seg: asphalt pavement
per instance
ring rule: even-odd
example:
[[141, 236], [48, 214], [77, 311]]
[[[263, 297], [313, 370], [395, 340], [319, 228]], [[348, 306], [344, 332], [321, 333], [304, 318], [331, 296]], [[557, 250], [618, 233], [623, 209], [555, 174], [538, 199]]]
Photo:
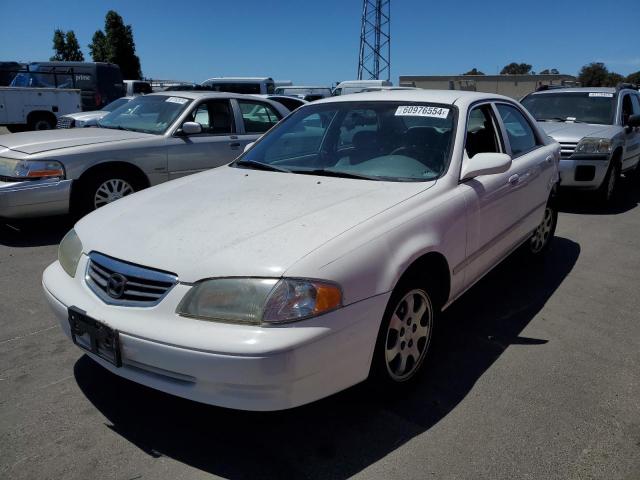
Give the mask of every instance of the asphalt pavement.
[[166, 395], [121, 379], [97, 366], [65, 338], [46, 304], [40, 285], [43, 268], [56, 259], [57, 244], [72, 223], [64, 218], [0, 224], [0, 479], [197, 479], [215, 476], [236, 479], [277, 478], [341, 479], [353, 476], [364, 479], [640, 479], [640, 187], [624, 180], [624, 192], [616, 206], [602, 210], [587, 195], [563, 200], [556, 237], [545, 260], [533, 265], [514, 254], [447, 310], [438, 329], [435, 344], [425, 369], [413, 388], [379, 399], [366, 386], [358, 386], [324, 400], [294, 410], [274, 413], [247, 413], [206, 406]]

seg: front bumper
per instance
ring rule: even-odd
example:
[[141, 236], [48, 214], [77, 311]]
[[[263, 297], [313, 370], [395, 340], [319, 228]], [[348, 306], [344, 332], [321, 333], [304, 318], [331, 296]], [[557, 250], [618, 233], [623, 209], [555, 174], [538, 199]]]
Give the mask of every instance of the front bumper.
[[39, 180], [15, 182], [0, 181], [0, 217], [9, 218], [22, 218], [64, 214], [68, 213], [69, 209], [70, 197], [72, 180], [55, 180]]
[[609, 160], [579, 159], [561, 159], [559, 163], [560, 183], [560, 187], [565, 187], [591, 189], [597, 189], [603, 182], [609, 166]]
[[43, 280], [45, 294], [66, 335], [70, 336], [67, 308], [73, 305], [83, 310], [91, 317], [107, 324], [120, 332], [122, 367], [118, 368], [90, 353], [91, 358], [117, 375], [167, 393], [208, 404], [237, 409], [265, 411], [287, 409], [314, 401], [349, 387], [367, 378], [379, 327], [389, 294], [379, 295], [316, 318], [279, 327], [263, 327], [217, 323], [180, 317], [175, 312], [175, 307], [190, 287], [178, 283], [156, 307], [144, 308], [118, 307], [105, 304], [90, 291], [83, 279], [88, 257], [83, 256], [75, 278], [68, 277], [57, 261], [44, 271]]

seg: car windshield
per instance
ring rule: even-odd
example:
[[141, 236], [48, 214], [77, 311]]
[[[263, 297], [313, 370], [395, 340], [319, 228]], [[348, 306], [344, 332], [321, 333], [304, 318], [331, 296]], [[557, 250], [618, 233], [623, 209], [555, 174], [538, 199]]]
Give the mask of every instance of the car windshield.
[[110, 103], [104, 107], [103, 106], [102, 111], [106, 111], [110, 112], [115, 110], [116, 109], [129, 102], [132, 99], [128, 98], [122, 97]]
[[43, 71], [36, 65], [30, 67], [30, 71], [18, 73], [13, 79], [10, 86], [17, 87], [52, 88], [76, 88], [72, 74], [68, 71], [62, 70], [58, 72], [53, 68]]
[[234, 167], [282, 171], [290, 173], [335, 176], [373, 180], [406, 181], [424, 181], [436, 179], [444, 174], [449, 162], [453, 133], [455, 111], [452, 106], [409, 102], [337, 102], [304, 106], [293, 113], [267, 134], [254, 146], [233, 163]]
[[538, 121], [567, 121], [597, 124], [612, 124], [614, 117], [614, 94], [606, 92], [558, 92], [552, 93], [533, 94], [525, 98], [521, 102]]
[[99, 121], [99, 127], [135, 131], [156, 134], [163, 134], [185, 109], [191, 100], [183, 97], [162, 95], [148, 95], [138, 97], [115, 109]]

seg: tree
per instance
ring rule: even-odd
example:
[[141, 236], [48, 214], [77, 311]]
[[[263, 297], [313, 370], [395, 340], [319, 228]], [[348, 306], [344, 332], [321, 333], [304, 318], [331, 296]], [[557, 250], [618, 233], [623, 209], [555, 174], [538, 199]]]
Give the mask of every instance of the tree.
[[474, 68], [467, 72], [462, 74], [463, 75], [485, 75], [485, 73], [481, 71], [477, 70], [478, 69], [474, 67]]
[[606, 86], [608, 82], [609, 72], [604, 63], [598, 62], [593, 62], [582, 67], [578, 76], [578, 79], [582, 86], [589, 87], [597, 87]]
[[539, 72], [539, 74], [544, 74], [542, 75], [548, 74], [546, 75], [551, 74], [558, 75], [559, 73], [560, 72], [556, 69], [554, 68], [552, 69], [545, 69]]
[[640, 85], [640, 70], [636, 72], [631, 74], [626, 77], [625, 81], [636, 85]]
[[84, 61], [84, 57], [74, 32], [70, 30], [65, 33], [62, 29], [57, 29], [54, 31], [53, 42], [53, 50], [55, 51], [55, 55], [49, 58], [52, 61]]
[[625, 77], [622, 75], [614, 72], [610, 72], [607, 77], [606, 82], [606, 86], [615, 86], [624, 81]]
[[114, 63], [120, 66], [124, 79], [140, 79], [142, 75], [139, 57], [135, 53], [135, 43], [133, 39], [133, 33], [131, 25], [125, 25], [122, 18], [117, 12], [110, 10], [106, 15], [104, 32], [100, 30], [96, 31], [93, 36], [92, 41], [89, 47], [94, 61], [104, 61]]
[[523, 75], [531, 73], [532, 65], [524, 63], [519, 63], [513, 62], [503, 67], [499, 74], [508, 75], [517, 75], [515, 74]]

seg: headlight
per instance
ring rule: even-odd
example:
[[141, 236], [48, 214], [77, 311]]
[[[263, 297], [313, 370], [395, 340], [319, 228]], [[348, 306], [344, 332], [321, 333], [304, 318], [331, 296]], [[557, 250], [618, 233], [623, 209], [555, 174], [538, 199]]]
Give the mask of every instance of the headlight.
[[54, 177], [64, 178], [64, 166], [59, 162], [51, 160], [18, 160], [6, 158], [0, 158], [0, 176], [8, 177], [17, 180], [31, 180]]
[[74, 277], [76, 272], [77, 266], [82, 253], [82, 244], [74, 229], [72, 229], [65, 235], [60, 244], [58, 250], [58, 259], [63, 269], [72, 277]]
[[228, 278], [203, 281], [192, 288], [177, 307], [177, 314], [207, 320], [258, 325], [263, 323], [268, 324], [291, 322], [317, 316], [342, 306], [342, 290], [334, 283], [316, 280], [294, 279]]
[[576, 147], [575, 154], [590, 154], [594, 153], [599, 154], [609, 154], [612, 150], [612, 143], [610, 139], [604, 138], [583, 138]]

